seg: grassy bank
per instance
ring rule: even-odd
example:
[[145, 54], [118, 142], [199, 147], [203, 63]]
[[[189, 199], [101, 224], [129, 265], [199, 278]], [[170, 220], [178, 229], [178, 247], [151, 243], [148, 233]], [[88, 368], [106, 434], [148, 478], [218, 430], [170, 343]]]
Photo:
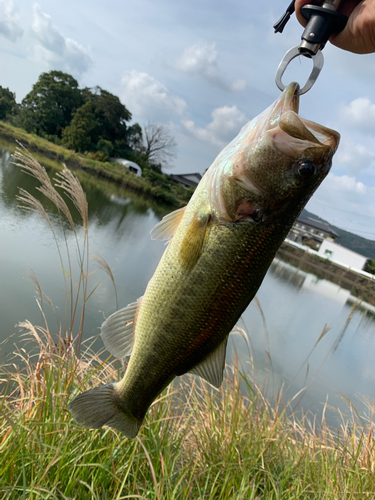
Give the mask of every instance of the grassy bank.
[[307, 422], [288, 417], [281, 402], [275, 409], [269, 406], [256, 387], [250, 388], [248, 398], [240, 391], [240, 376], [236, 370], [228, 376], [221, 390], [214, 393], [205, 386], [200, 388], [193, 377], [184, 377], [178, 388], [168, 390], [154, 403], [136, 440], [128, 440], [112, 429], [90, 430], [77, 427], [66, 407], [72, 396], [91, 387], [116, 380], [123, 374], [117, 361], [109, 359], [104, 362], [87, 348], [78, 358], [73, 348], [62, 341], [57, 343], [46, 330], [25, 323], [26, 332], [38, 343], [38, 351], [29, 358], [22, 351], [22, 343], [16, 359], [16, 364], [25, 363], [24, 370], [2, 370], [2, 380], [6, 386], [2, 396], [0, 438], [0, 497], [4, 499], [34, 498], [53, 499], [229, 499], [344, 499], [375, 498], [373, 423], [344, 423], [338, 435], [331, 433], [323, 420], [320, 432], [310, 427]]
[[0, 121], [0, 145], [9, 148], [13, 153], [17, 146], [17, 141], [27, 148], [41, 164], [59, 170], [64, 162], [71, 169], [85, 172], [89, 174], [114, 183], [157, 202], [178, 208], [186, 205], [193, 193], [193, 189], [186, 189], [172, 182], [167, 174], [160, 174], [154, 171], [144, 172], [144, 177], [138, 177], [129, 171], [129, 169], [116, 162], [101, 162], [92, 160], [85, 155], [76, 153], [63, 147], [50, 142], [33, 134], [28, 133], [7, 123]]
[[[66, 291], [66, 310], [56, 313], [60, 320], [58, 328], [50, 329], [44, 314], [45, 308], [53, 305], [35, 280], [42, 325], [36, 326], [26, 321], [22, 323], [13, 358], [0, 367], [0, 499], [112, 499], [181, 500], [185, 499], [240, 500], [345, 499], [374, 498], [375, 487], [374, 468], [373, 422], [355, 417], [349, 422], [345, 421], [337, 434], [330, 431], [324, 419], [315, 426], [306, 419], [299, 420], [287, 410], [292, 406], [283, 401], [281, 393], [275, 408], [270, 406], [254, 383], [246, 383], [247, 396], [241, 388], [241, 377], [237, 369], [230, 371], [220, 391], [214, 391], [191, 376], [184, 376], [178, 385], [168, 388], [152, 406], [137, 438], [131, 441], [112, 429], [91, 430], [82, 428], [74, 423], [67, 408], [72, 397], [89, 388], [118, 380], [122, 376], [125, 365], [102, 352], [92, 352], [89, 342], [81, 344], [86, 304], [95, 290], [90, 291], [89, 282], [87, 202], [77, 179], [65, 170], [56, 180], [62, 192], [72, 200], [81, 215], [82, 222], [79, 228], [70, 218], [63, 199], [55, 189], [48, 176], [32, 158], [19, 159], [38, 180], [46, 196], [58, 206], [63, 217], [68, 219], [73, 237], [56, 243], [60, 259], [61, 275]], [[37, 211], [54, 230], [47, 213], [39, 203], [25, 192], [21, 192], [21, 202], [28, 208]], [[116, 283], [107, 264], [96, 256], [96, 264]], [[74, 277], [71, 264], [73, 257], [79, 260], [79, 274]]]

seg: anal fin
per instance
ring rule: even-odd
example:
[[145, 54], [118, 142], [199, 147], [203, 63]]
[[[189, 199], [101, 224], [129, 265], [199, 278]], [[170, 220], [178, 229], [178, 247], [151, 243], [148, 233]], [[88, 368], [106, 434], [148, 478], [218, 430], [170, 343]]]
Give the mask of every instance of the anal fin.
[[216, 388], [220, 387], [223, 381], [223, 375], [225, 364], [226, 348], [228, 339], [228, 335], [216, 349], [212, 352], [201, 362], [193, 368], [190, 372], [191, 373], [198, 376], [202, 378]]
[[101, 328], [101, 336], [104, 344], [108, 351], [116, 357], [119, 358], [123, 358], [130, 355], [133, 348], [135, 337], [135, 330], [136, 318], [141, 302], [142, 296], [138, 301], [130, 304], [126, 307], [117, 311], [107, 318]]
[[153, 240], [170, 240], [173, 236], [178, 227], [185, 212], [186, 206], [167, 214], [158, 224], [156, 224], [153, 228], [150, 233]]

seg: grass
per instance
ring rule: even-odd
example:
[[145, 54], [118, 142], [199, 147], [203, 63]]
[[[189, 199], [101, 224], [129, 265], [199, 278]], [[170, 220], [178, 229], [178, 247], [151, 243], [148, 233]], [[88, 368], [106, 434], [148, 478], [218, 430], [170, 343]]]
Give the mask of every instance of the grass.
[[[0, 368], [1, 397], [0, 402], [0, 499], [8, 499], [179, 499], [245, 500], [328, 499], [375, 498], [375, 467], [373, 410], [369, 404], [369, 417], [366, 421], [353, 410], [350, 421], [343, 418], [338, 432], [330, 431], [323, 416], [319, 425], [304, 417], [299, 420], [290, 410], [293, 404], [284, 404], [281, 393], [273, 408], [263, 397], [256, 385], [243, 380], [237, 368], [229, 369], [222, 388], [215, 392], [192, 376], [184, 376], [177, 383], [165, 390], [151, 408], [137, 438], [130, 441], [112, 429], [92, 430], [81, 428], [74, 423], [66, 406], [74, 395], [95, 386], [120, 379], [125, 367], [123, 363], [91, 349], [95, 338], [82, 344], [81, 337], [84, 321], [85, 305], [89, 299], [88, 230], [84, 195], [75, 176], [65, 173], [63, 179], [58, 180], [63, 192], [77, 204], [82, 218], [82, 227], [72, 226], [74, 249], [64, 252], [56, 238], [66, 290], [66, 312], [57, 331], [50, 331], [43, 310], [50, 302], [39, 288], [38, 305], [44, 319], [40, 327], [24, 321], [21, 325], [20, 340], [11, 360]], [[62, 217], [68, 217], [63, 206], [43, 172], [29, 155], [20, 152], [16, 160], [41, 181], [41, 190], [60, 207]], [[48, 221], [41, 207], [22, 192], [26, 208], [36, 210]], [[79, 275], [72, 277], [69, 255], [78, 255]], [[94, 262], [115, 281], [106, 262], [97, 255]]]

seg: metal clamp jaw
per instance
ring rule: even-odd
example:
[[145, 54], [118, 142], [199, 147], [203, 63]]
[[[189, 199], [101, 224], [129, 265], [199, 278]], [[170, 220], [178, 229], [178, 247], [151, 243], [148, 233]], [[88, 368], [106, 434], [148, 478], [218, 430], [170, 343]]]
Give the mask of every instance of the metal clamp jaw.
[[[305, 85], [298, 90], [297, 95], [302, 95], [309, 91], [312, 87], [316, 81], [323, 67], [324, 63], [324, 58], [323, 54], [320, 50], [316, 55], [312, 56], [307, 56], [313, 59], [313, 68], [309, 77]], [[287, 86], [282, 83], [282, 78], [287, 68], [292, 60], [302, 55], [306, 55], [301, 53], [298, 46], [296, 46], [289, 50], [285, 55], [278, 67], [275, 80], [278, 87], [282, 92]]]
[[[324, 63], [324, 59], [322, 51], [330, 36], [334, 33], [338, 33], [343, 30], [346, 25], [348, 18], [344, 15], [337, 11], [342, 0], [324, 0], [321, 6], [306, 4], [301, 9], [301, 13], [308, 22], [306, 27], [302, 35], [300, 45], [289, 50], [285, 55], [278, 68], [276, 75], [276, 84], [280, 90], [284, 90], [286, 86], [282, 82], [282, 77], [286, 69], [292, 60], [300, 55], [313, 59], [313, 69], [307, 82], [299, 91], [299, 95], [306, 93], [312, 87], [319, 75]], [[282, 32], [294, 10], [295, 0], [288, 7], [286, 12], [277, 24], [274, 25], [275, 33]]]

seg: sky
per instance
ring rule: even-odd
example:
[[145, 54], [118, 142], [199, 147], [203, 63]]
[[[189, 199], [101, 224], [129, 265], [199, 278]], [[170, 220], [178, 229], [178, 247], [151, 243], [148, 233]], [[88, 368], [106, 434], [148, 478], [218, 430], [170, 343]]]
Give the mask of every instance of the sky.
[[[178, 145], [173, 167], [167, 173], [204, 173], [224, 146], [237, 135], [241, 127], [271, 104], [281, 93], [275, 84], [276, 70], [286, 51], [299, 44], [303, 29], [293, 17], [282, 34], [275, 34], [272, 27], [289, 5], [289, 0], [198, 0], [124, 0], [79, 0], [49, 1], [0, 0], [0, 85], [15, 92], [18, 103], [29, 92], [41, 73], [52, 70], [61, 70], [74, 76], [82, 87], [98, 86], [118, 96], [132, 114], [132, 123], [146, 124], [150, 121], [167, 125]], [[301, 98], [300, 113], [303, 117], [334, 129], [341, 133], [341, 142], [330, 173], [306, 207], [310, 211], [337, 226], [375, 241], [375, 54], [357, 55], [342, 51], [328, 44], [324, 50], [325, 65], [315, 86]], [[303, 86], [311, 69], [311, 61], [303, 57], [293, 61], [282, 80], [286, 83], [296, 80]]]

